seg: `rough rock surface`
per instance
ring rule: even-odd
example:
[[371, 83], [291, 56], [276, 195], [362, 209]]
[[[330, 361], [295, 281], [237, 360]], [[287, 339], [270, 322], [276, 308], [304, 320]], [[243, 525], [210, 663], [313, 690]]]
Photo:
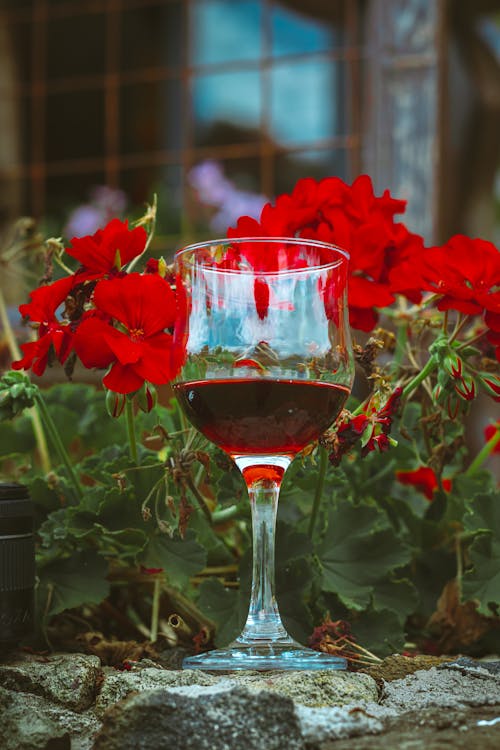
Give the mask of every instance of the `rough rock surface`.
[[95, 741], [94, 750], [168, 750], [172, 748], [179, 750], [303, 750], [304, 744], [292, 700], [272, 694], [254, 694], [244, 688], [237, 688], [231, 691], [213, 695], [210, 700], [176, 695], [164, 690], [148, 691], [128, 698], [105, 713], [103, 726]]
[[0, 750], [67, 750], [90, 750], [93, 744], [93, 739], [101, 724], [92, 712], [77, 713], [37, 695], [15, 691], [9, 691], [0, 687]]
[[288, 748], [306, 750], [386, 750], [394, 747], [403, 750], [438, 750], [476, 747], [487, 750], [500, 748], [500, 662], [479, 662], [465, 657], [431, 667], [436, 661], [425, 660], [426, 669], [413, 669], [425, 663], [398, 656], [383, 661], [376, 674], [332, 672], [242, 672], [230, 674], [164, 669], [150, 660], [134, 663], [130, 672], [100, 667], [97, 658], [76, 654], [42, 657], [21, 655], [0, 665], [0, 750], [102, 750], [154, 748], [251, 750]]
[[318, 708], [330, 706], [342, 706], [358, 702], [365, 702], [378, 701], [378, 691], [375, 681], [368, 675], [359, 673], [332, 671], [318, 671], [316, 672], [279, 672], [243, 674], [239, 676], [235, 675], [225, 679], [232, 684], [241, 684], [246, 686], [251, 690], [265, 690], [291, 698], [298, 705]]
[[96, 702], [96, 711], [99, 716], [104, 710], [133, 692], [141, 692], [147, 690], [167, 689], [171, 688], [195, 685], [200, 686], [210, 686], [217, 683], [217, 678], [204, 672], [192, 670], [166, 670], [147, 666], [142, 669], [139, 664], [137, 670], [121, 672], [110, 668], [104, 668], [104, 677]]
[[464, 706], [482, 706], [500, 703], [500, 676], [493, 675], [485, 669], [478, 668], [470, 669], [462, 673], [458, 670], [432, 668], [426, 671], [419, 671], [400, 680], [394, 681], [386, 684], [382, 701], [384, 706], [402, 711], [415, 711], [428, 707], [458, 708]]
[[96, 710], [100, 715], [108, 707], [132, 692], [163, 688], [188, 696], [226, 692], [240, 686], [246, 686], [251, 692], [267, 691], [290, 698], [297, 704], [313, 707], [336, 706], [346, 705], [358, 701], [376, 701], [378, 697], [377, 686], [373, 679], [366, 674], [334, 671], [302, 672], [242, 672], [231, 675], [213, 675], [196, 670], [170, 671], [149, 667], [139, 668], [135, 671], [121, 673], [111, 669], [104, 669], [104, 679], [96, 703]]
[[500, 706], [494, 707], [451, 709], [444, 711], [440, 709], [426, 709], [413, 713], [405, 713], [385, 721], [383, 732], [374, 736], [367, 735], [332, 741], [330, 740], [313, 745], [315, 750], [498, 750], [500, 746]]
[[76, 654], [55, 654], [48, 657], [40, 657], [24, 655], [20, 655], [0, 665], [0, 685], [7, 689], [37, 694], [62, 705], [75, 711], [81, 711], [90, 707], [95, 699], [97, 679], [100, 673], [100, 660], [95, 656]]

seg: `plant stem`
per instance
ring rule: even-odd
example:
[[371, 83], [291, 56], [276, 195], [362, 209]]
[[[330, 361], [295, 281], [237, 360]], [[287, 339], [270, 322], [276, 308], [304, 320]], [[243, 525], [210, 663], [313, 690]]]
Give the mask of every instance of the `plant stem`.
[[500, 441], [500, 427], [497, 427], [495, 434], [489, 439], [478, 453], [464, 474], [467, 476], [473, 476], [483, 463], [493, 451]]
[[396, 344], [395, 351], [391, 367], [393, 372], [397, 373], [403, 360], [406, 348], [406, 344], [408, 339], [408, 322], [398, 323], [396, 337]]
[[215, 511], [212, 515], [212, 522], [215, 524], [223, 523], [232, 519], [242, 512], [242, 508], [240, 505], [235, 504], [225, 508]]
[[463, 316], [460, 314], [453, 332], [449, 339], [450, 344], [456, 339], [458, 335], [463, 329], [469, 321], [469, 316], [467, 315]]
[[129, 444], [130, 455], [134, 463], [138, 464], [138, 457], [136, 435], [132, 400], [127, 398], [125, 410], [126, 410], [127, 431]]
[[67, 472], [78, 500], [83, 499], [83, 493], [77, 476], [67, 452], [40, 391], [37, 391], [36, 400], [37, 405], [46, 430], [62, 464], [65, 468]]
[[74, 273], [56, 254], [54, 257], [55, 262], [70, 276]]
[[326, 449], [321, 445], [319, 449], [320, 455], [320, 462], [313, 503], [308, 530], [309, 537], [312, 538], [320, 505], [323, 491], [328, 462], [328, 455]]
[[407, 384], [403, 390], [402, 396], [404, 399], [408, 397], [425, 379], [428, 375], [436, 369], [437, 365], [437, 359], [433, 356], [431, 356], [426, 363], [420, 373], [419, 373]]
[[[46, 439], [41, 422], [39, 413], [36, 407], [32, 407], [27, 412], [31, 421], [43, 471], [46, 473], [50, 472], [51, 466], [48, 448]], [[22, 358], [8, 315], [3, 292], [0, 288], [0, 319], [12, 360], [18, 360]]]
[[191, 492], [195, 498], [200, 508], [211, 526], [213, 522], [212, 515], [203, 497], [193, 481], [192, 477], [188, 476], [186, 479], [186, 483]]
[[[148, 235], [143, 251], [128, 264], [127, 273], [130, 273], [142, 257], [144, 256], [148, 249], [155, 233], [156, 225], [157, 201], [157, 197], [154, 193], [153, 202], [146, 215], [149, 218], [150, 224]], [[142, 219], [138, 222], [136, 222], [136, 226], [141, 226]]]
[[482, 332], [470, 339], [465, 341], [459, 345], [456, 349], [457, 353], [458, 352], [468, 347], [473, 345], [482, 338], [484, 337], [487, 332], [486, 328]]
[[159, 576], [154, 579], [153, 595], [151, 616], [150, 639], [152, 643], [156, 642], [158, 635], [159, 612], [161, 591], [161, 579]]

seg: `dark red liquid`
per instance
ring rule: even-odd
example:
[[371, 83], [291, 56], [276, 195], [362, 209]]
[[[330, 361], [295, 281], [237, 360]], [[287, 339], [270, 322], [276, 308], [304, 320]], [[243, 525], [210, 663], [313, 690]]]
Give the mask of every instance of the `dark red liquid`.
[[176, 384], [174, 388], [180, 404], [191, 423], [211, 441], [233, 456], [245, 454], [252, 455], [295, 454], [320, 436], [333, 422], [346, 400], [349, 392], [347, 388], [338, 385], [322, 382], [240, 378], [229, 379], [192, 381]]

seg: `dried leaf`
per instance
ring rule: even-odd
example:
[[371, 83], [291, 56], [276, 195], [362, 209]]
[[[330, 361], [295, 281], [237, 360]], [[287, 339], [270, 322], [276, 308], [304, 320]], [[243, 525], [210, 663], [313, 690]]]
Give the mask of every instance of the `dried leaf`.
[[456, 578], [446, 584], [437, 603], [437, 609], [428, 622], [429, 629], [438, 635], [438, 646], [440, 651], [444, 653], [455, 653], [475, 643], [481, 638], [493, 627], [500, 627], [500, 618], [490, 618], [478, 613], [476, 603], [471, 601], [463, 603], [459, 602], [459, 595]]

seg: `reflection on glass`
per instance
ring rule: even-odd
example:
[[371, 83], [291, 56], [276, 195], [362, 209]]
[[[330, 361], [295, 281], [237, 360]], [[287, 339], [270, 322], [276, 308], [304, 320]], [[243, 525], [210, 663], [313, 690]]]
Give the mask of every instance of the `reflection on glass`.
[[260, 74], [256, 71], [237, 71], [195, 76], [193, 82], [193, 105], [195, 120], [195, 145], [245, 142], [258, 140], [257, 131], [260, 127], [261, 101]]
[[339, 46], [342, 42], [342, 26], [333, 26], [331, 11], [328, 20], [311, 17], [279, 5], [272, 7], [271, 15], [272, 37], [272, 54], [276, 56], [292, 54], [322, 52], [327, 51]]
[[348, 150], [344, 149], [324, 150], [317, 149], [304, 151], [283, 153], [279, 154], [275, 157], [275, 194], [291, 191], [298, 180], [306, 176], [319, 180], [326, 177], [337, 176], [346, 181], [351, 181], [349, 166]]
[[192, 36], [191, 45], [194, 65], [201, 65], [235, 61], [258, 60], [262, 52], [262, 4], [260, 0], [195, 0], [192, 9]]
[[281, 144], [305, 143], [328, 138], [341, 134], [344, 130], [345, 106], [340, 88], [341, 64], [328, 60], [309, 59], [301, 62], [276, 64], [270, 72], [271, 82], [271, 134], [275, 141]]
[[123, 86], [120, 99], [121, 147], [122, 153], [131, 153], [145, 151], [168, 149], [176, 150], [182, 148], [184, 132], [181, 119], [178, 114], [182, 93], [181, 82], [177, 79], [168, 79], [149, 83], [141, 83]]

